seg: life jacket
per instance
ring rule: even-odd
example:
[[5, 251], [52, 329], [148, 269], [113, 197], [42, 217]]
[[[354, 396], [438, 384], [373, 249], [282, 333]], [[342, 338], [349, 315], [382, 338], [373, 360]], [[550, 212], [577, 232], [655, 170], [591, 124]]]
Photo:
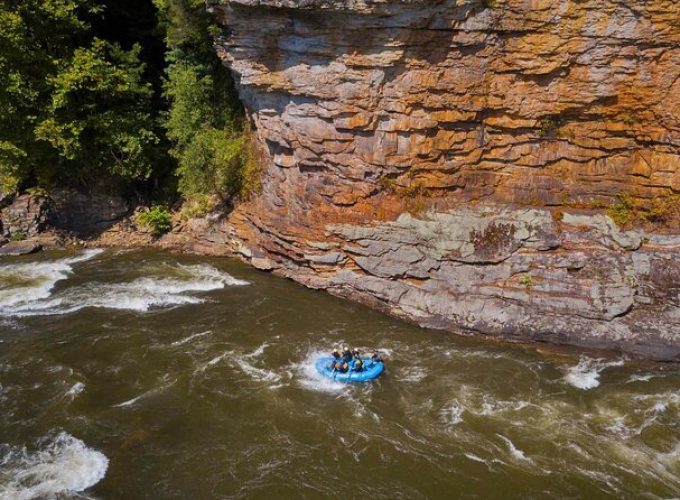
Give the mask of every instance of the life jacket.
[[361, 372], [359, 371], [363, 371], [364, 367], [364, 365], [363, 361], [359, 358], [357, 358], [354, 364], [354, 371]]

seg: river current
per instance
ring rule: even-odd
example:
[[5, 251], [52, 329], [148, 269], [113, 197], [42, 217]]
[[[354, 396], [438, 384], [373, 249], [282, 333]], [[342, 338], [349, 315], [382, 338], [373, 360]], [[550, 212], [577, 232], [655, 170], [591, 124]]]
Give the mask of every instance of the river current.
[[[226, 259], [185, 256], [153, 251], [84, 250], [0, 260], [0, 499], [67, 498], [262, 498], [534, 498], [670, 498], [680, 496], [680, 368], [593, 353], [502, 344], [421, 329]], [[312, 366], [315, 358], [343, 342], [364, 350], [381, 349], [388, 361], [385, 375], [371, 384], [349, 386], [320, 379]]]

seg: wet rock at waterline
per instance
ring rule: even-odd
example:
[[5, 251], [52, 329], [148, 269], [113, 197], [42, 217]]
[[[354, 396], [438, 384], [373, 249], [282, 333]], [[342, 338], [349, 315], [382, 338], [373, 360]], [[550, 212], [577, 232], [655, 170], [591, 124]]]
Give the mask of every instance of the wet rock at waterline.
[[255, 240], [276, 266], [276, 271], [315, 288], [360, 301], [425, 326], [455, 330], [462, 327], [472, 331], [503, 338], [566, 343], [599, 348], [611, 347], [657, 359], [677, 359], [680, 354], [680, 310], [674, 283], [680, 274], [680, 263], [675, 257], [680, 249], [680, 239], [672, 236], [650, 236], [638, 231], [622, 231], [610, 220], [599, 215], [565, 214], [563, 220], [556, 221], [549, 210], [486, 206], [402, 216], [395, 221], [369, 225], [335, 224], [326, 226], [327, 245], [322, 248], [302, 238], [283, 245], [280, 238], [273, 243], [264, 238]]
[[0, 242], [0, 257], [25, 255], [37, 252], [42, 249], [42, 245], [35, 241], [11, 241], [4, 244], [1, 244], [5, 242]]

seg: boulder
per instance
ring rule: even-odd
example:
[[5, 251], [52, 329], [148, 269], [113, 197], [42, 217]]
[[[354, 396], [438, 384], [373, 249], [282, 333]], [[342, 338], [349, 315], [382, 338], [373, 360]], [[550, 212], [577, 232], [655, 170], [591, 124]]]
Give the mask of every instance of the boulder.
[[1, 246], [0, 247], [0, 257], [15, 256], [25, 255], [37, 252], [42, 249], [42, 245], [35, 241], [25, 240], [27, 241], [11, 241]]

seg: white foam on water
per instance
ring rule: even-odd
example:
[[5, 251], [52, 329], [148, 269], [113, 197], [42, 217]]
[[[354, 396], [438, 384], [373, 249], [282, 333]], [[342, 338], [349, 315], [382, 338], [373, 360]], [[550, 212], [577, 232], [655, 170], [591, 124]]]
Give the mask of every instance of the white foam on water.
[[505, 442], [512, 456], [517, 459], [522, 461], [533, 462], [533, 460], [525, 455], [523, 451], [519, 450], [510, 439], [500, 434], [495, 434]]
[[[355, 347], [359, 349], [362, 357], [370, 357], [373, 353], [377, 352], [384, 358], [389, 359], [394, 357], [394, 353], [402, 350], [398, 348], [393, 348], [383, 347], [379, 348], [363, 346], [356, 346], [350, 345], [351, 348], [355, 348]], [[349, 345], [349, 343], [340, 343], [340, 346], [345, 345]], [[330, 349], [327, 351], [325, 352], [330, 352]], [[324, 354], [327, 356], [329, 354]]]
[[299, 382], [301, 386], [307, 389], [320, 392], [335, 393], [340, 393], [347, 392], [349, 388], [348, 384], [328, 379], [322, 376], [316, 369], [315, 364], [316, 360], [320, 357], [328, 356], [327, 351], [317, 350], [310, 351], [306, 358], [294, 367], [299, 377]]
[[650, 374], [648, 373], [646, 374], [635, 374], [630, 376], [626, 383], [643, 382], [647, 382], [654, 378], [661, 377], [663, 377], [663, 375]]
[[472, 453], [465, 452], [464, 455], [467, 458], [472, 461], [485, 464], [485, 465], [489, 466], [489, 465], [488, 461]]
[[416, 366], [408, 369], [406, 373], [401, 375], [396, 379], [400, 382], [419, 382], [426, 378], [428, 374], [424, 367]]
[[[677, 474], [680, 466], [680, 443], [676, 442], [673, 448], [667, 452], [663, 452], [655, 451], [649, 448], [633, 446], [627, 440], [613, 440], [607, 443], [612, 454], [612, 459], [613, 463], [619, 463], [619, 468], [633, 474], [639, 474], [643, 472], [645, 476], [649, 477], [664, 483], [670, 488], [677, 491], [680, 486], [680, 476]], [[622, 467], [621, 462], [628, 464], [628, 467]]]
[[171, 343], [170, 345], [173, 347], [184, 345], [198, 338], [208, 335], [212, 333], [213, 332], [209, 330], [207, 331], [190, 335], [189, 336], [177, 341]]
[[63, 431], [53, 438], [44, 438], [39, 442], [38, 451], [29, 452], [25, 447], [17, 448], [0, 449], [0, 499], [27, 500], [42, 498], [53, 498], [67, 494], [81, 492], [95, 485], [105, 477], [109, 461], [105, 455], [86, 446], [84, 442]]
[[482, 416], [492, 416], [498, 413], [501, 413], [509, 411], [518, 411], [532, 405], [528, 401], [520, 400], [511, 400], [507, 401], [501, 400], [496, 400], [487, 394], [483, 395], [483, 400], [479, 414]]
[[237, 279], [227, 273], [208, 265], [194, 265], [190, 266], [178, 265], [171, 268], [177, 276], [169, 277], [141, 277], [130, 282], [116, 283], [101, 283], [95, 282], [68, 289], [53, 297], [48, 293], [35, 300], [14, 303], [11, 308], [7, 308], [7, 314], [17, 316], [67, 314], [86, 308], [102, 308], [140, 312], [146, 312], [153, 308], [203, 303], [205, 299], [191, 294], [199, 292], [205, 292], [221, 289], [227, 286], [238, 286], [249, 285], [247, 281]]
[[120, 408], [128, 407], [133, 405], [139, 401], [143, 399], [160, 393], [172, 386], [178, 381], [175, 379], [155, 388], [149, 390], [138, 396], [124, 402], [113, 405], [113, 407]]
[[74, 399], [81, 393], [82, 393], [85, 388], [85, 384], [81, 382], [77, 382], [66, 392], [66, 396], [72, 398], [70, 399]]
[[458, 400], [454, 400], [454, 401], [445, 407], [441, 410], [440, 415], [447, 427], [453, 427], [458, 424], [463, 422], [463, 417], [462, 415], [465, 409], [465, 408]]
[[244, 357], [251, 358], [256, 358], [262, 355], [267, 347], [269, 347], [269, 344], [265, 342], [257, 348], [252, 353], [244, 355]]
[[281, 377], [271, 370], [266, 370], [258, 368], [254, 366], [244, 359], [246, 356], [234, 356], [233, 362], [246, 374], [258, 381], [277, 382], [281, 381]]
[[612, 433], [622, 437], [628, 437], [633, 433], [627, 424], [625, 416], [611, 416], [609, 425], [604, 426], [606, 430]]
[[194, 375], [202, 373], [216, 365], [229, 357], [235, 355], [234, 351], [226, 351], [221, 354], [217, 355], [206, 362], [201, 364], [194, 369], [193, 373]]
[[680, 392], [676, 391], [667, 391], [650, 394], [638, 394], [632, 397], [635, 401], [646, 402], [650, 402], [654, 404], [661, 402], [669, 404], [680, 405]]
[[590, 469], [586, 469], [577, 466], [576, 471], [594, 480], [607, 486], [612, 492], [616, 493], [620, 493], [619, 483], [618, 479], [610, 475], [600, 471]]
[[73, 272], [74, 265], [91, 259], [102, 253], [102, 249], [90, 249], [77, 256], [52, 261], [11, 264], [0, 266], [0, 314], [5, 317], [12, 315], [13, 311], [17, 309], [29, 308], [34, 305], [49, 297], [56, 283], [68, 278]]
[[661, 413], [665, 412], [668, 408], [668, 404], [664, 402], [658, 402], [649, 410], [653, 413]]
[[571, 385], [579, 389], [586, 390], [597, 388], [600, 384], [599, 378], [602, 371], [610, 367], [621, 366], [624, 364], [623, 360], [608, 362], [603, 361], [605, 360], [582, 357], [577, 365], [568, 368], [566, 375], [564, 376], [564, 380]]

